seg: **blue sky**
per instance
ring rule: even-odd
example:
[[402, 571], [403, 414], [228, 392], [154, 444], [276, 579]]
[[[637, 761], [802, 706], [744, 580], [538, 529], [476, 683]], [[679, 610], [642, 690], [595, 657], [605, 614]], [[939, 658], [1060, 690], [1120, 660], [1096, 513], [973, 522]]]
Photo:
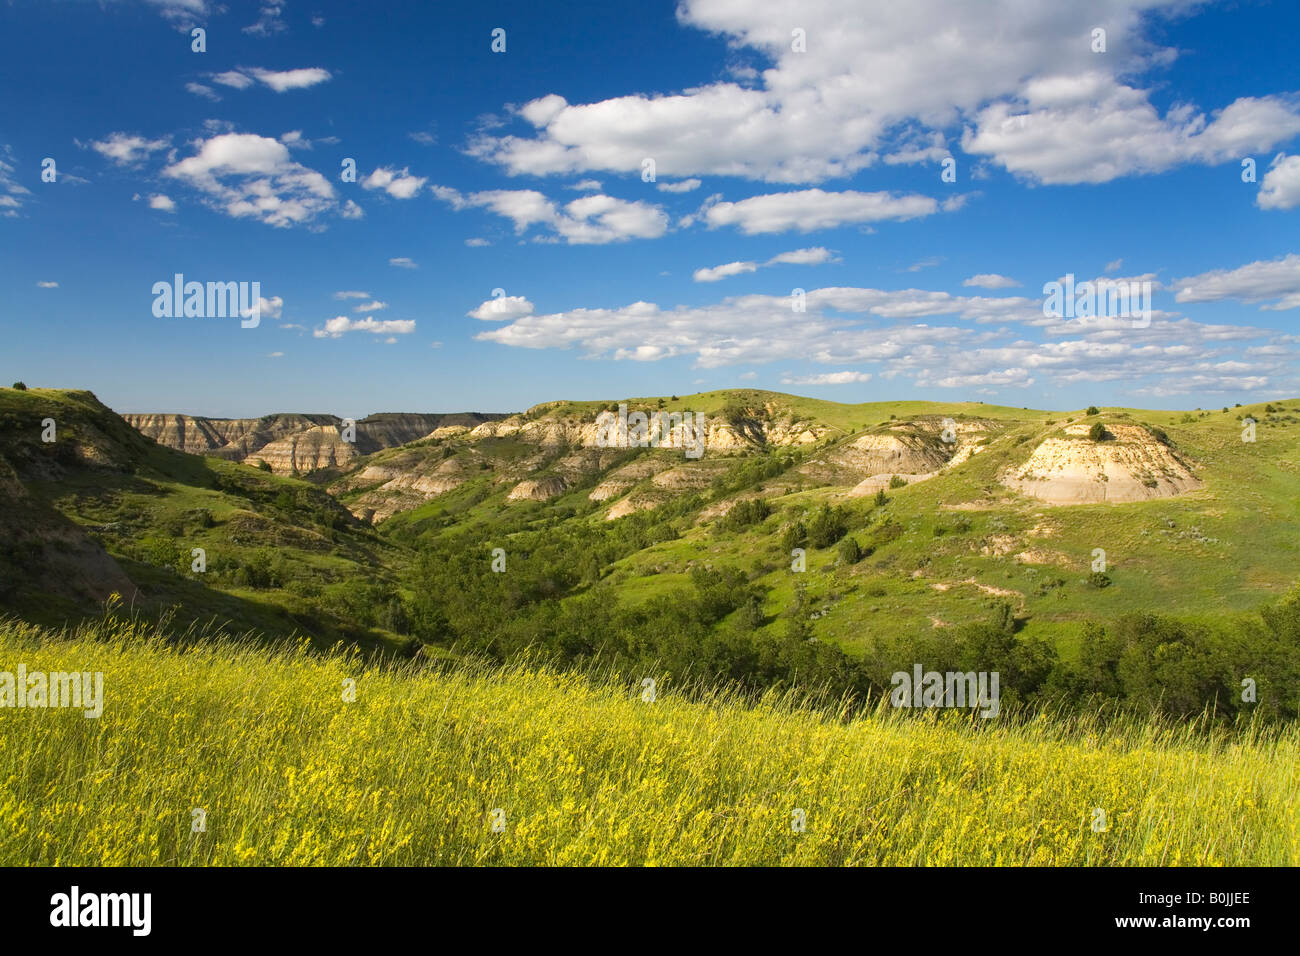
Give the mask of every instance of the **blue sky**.
[[[512, 411], [546, 400], [673, 394], [746, 385], [851, 402], [913, 397], [1067, 409], [1091, 403], [1201, 408], [1299, 394], [1300, 237], [1300, 12], [1293, 3], [1009, 0], [989, 3], [715, 0], [640, 4], [210, 3], [205, 0], [0, 1], [0, 376], [41, 385], [90, 388], [115, 409], [240, 416], [277, 412]], [[259, 281], [266, 306], [257, 329], [228, 318], [156, 318], [151, 287], [179, 272], [191, 281]], [[1151, 321], [1045, 317], [1043, 284], [1067, 275], [1152, 283]], [[204, 29], [205, 52], [192, 51], [192, 29]], [[806, 289], [805, 312], [792, 309], [793, 289]], [[505, 29], [505, 52], [492, 52], [495, 28]], [[356, 182], [341, 178], [344, 160], [355, 160]]]

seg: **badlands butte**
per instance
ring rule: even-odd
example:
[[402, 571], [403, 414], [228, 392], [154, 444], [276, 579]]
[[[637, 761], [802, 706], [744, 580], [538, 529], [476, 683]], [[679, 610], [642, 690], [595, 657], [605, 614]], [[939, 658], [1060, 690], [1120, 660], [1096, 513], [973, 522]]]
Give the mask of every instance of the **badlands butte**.
[[[682, 396], [547, 402], [518, 413], [383, 413], [349, 422], [329, 414], [276, 414], [257, 419], [214, 419], [173, 412], [115, 415], [87, 391], [0, 391], [0, 490], [11, 513], [0, 529], [15, 579], [0, 599], [31, 617], [64, 620], [110, 593], [280, 632], [362, 639], [338, 620], [363, 619], [366, 640], [399, 641], [407, 612], [422, 600], [416, 570], [435, 553], [487, 569], [491, 548], [532, 550], [534, 562], [575, 567], [552, 575], [526, 597], [570, 602], [594, 591], [622, 607], [636, 607], [690, 588], [696, 569], [736, 569], [761, 597], [747, 612], [759, 633], [801, 613], [812, 637], [860, 652], [892, 634], [942, 636], [944, 629], [1009, 611], [1021, 632], [1051, 639], [1065, 657], [1077, 648], [1086, 622], [1150, 612], [1205, 617], [1255, 611], [1285, 594], [1300, 577], [1300, 401], [1288, 400], [1175, 411], [1114, 407], [1041, 411], [980, 403], [889, 402], [845, 404], [739, 388]], [[676, 440], [653, 447], [603, 447], [598, 416], [625, 403], [630, 412], [702, 415], [703, 454], [692, 459]], [[44, 572], [21, 517], [70, 543]], [[40, 420], [59, 420], [62, 448], [39, 442]], [[188, 573], [193, 547], [207, 549], [209, 573]], [[565, 554], [542, 557], [547, 536], [569, 543]], [[817, 522], [839, 528], [819, 544], [806, 533]], [[806, 551], [806, 571], [792, 571], [792, 548]]]

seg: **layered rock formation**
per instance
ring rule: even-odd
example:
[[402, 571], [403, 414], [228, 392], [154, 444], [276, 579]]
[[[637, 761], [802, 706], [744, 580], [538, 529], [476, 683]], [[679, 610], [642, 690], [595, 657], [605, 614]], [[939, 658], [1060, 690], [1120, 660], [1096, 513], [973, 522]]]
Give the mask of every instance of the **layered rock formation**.
[[1024, 463], [1003, 473], [1000, 480], [1008, 487], [1052, 505], [1137, 501], [1183, 494], [1201, 487], [1189, 464], [1142, 426], [1129, 424], [1106, 425], [1110, 437], [1099, 442], [1088, 438], [1089, 425], [1077, 424], [1065, 428], [1059, 436], [1049, 437], [1038, 446]]
[[275, 414], [256, 419], [217, 419], [175, 414], [126, 414], [121, 417], [143, 434], [164, 445], [182, 451], [256, 464], [265, 460], [276, 474], [296, 474], [327, 467], [345, 467], [358, 457], [430, 437], [442, 429], [468, 430], [482, 423], [505, 417], [497, 414], [471, 413], [433, 414], [380, 413], [355, 421], [355, 443], [342, 441], [343, 420], [333, 415]]

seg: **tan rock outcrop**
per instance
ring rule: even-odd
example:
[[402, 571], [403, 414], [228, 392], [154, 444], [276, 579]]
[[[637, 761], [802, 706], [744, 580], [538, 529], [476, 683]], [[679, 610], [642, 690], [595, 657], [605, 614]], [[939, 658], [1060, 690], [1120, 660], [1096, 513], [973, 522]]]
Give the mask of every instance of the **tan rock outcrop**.
[[1202, 485], [1186, 462], [1141, 426], [1129, 424], [1112, 424], [1105, 426], [1114, 438], [1095, 442], [1087, 438], [1088, 425], [1075, 425], [1062, 430], [1062, 434], [1045, 439], [1031, 454], [1024, 464], [1004, 472], [1000, 480], [1008, 487], [1051, 505], [1063, 505], [1105, 502], [1128, 502], [1174, 496], [1196, 490]]

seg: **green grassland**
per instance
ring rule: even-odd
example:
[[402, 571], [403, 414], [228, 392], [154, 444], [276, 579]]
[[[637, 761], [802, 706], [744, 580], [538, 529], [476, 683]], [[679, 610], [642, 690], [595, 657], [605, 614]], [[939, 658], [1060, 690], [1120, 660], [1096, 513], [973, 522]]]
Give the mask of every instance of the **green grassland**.
[[133, 620], [109, 618], [66, 634], [0, 621], [0, 670], [103, 672], [103, 716], [87, 720], [79, 710], [0, 709], [0, 863], [7, 865], [1256, 865], [1291, 866], [1300, 861], [1296, 728], [1250, 729], [1230, 737], [1155, 720], [1106, 725], [1046, 716], [979, 723], [957, 714], [912, 718], [885, 707], [848, 719], [833, 706], [775, 692], [753, 702], [722, 691], [641, 695], [643, 674], [558, 672], [521, 664], [504, 669], [367, 666], [352, 652], [313, 653], [306, 644], [273, 647], [212, 635], [178, 638]]
[[[1146, 613], [1170, 616], [1230, 636], [1254, 632], [1240, 623], [1285, 597], [1300, 576], [1300, 404], [1293, 401], [1191, 413], [1105, 407], [1093, 415], [962, 403], [895, 402], [848, 405], [746, 389], [627, 401], [631, 409], [699, 412], [739, 423], [798, 424], [822, 435], [811, 445], [742, 448], [691, 462], [669, 448], [605, 452], [598, 469], [573, 475], [574, 446], [541, 447], [521, 437], [427, 439], [360, 458], [349, 469], [290, 479], [231, 462], [180, 454], [147, 441], [85, 392], [0, 389], [0, 453], [27, 493], [10, 511], [45, 514], [70, 523], [105, 549], [137, 587], [136, 607], [189, 620], [217, 620], [274, 637], [303, 633], [324, 646], [342, 638], [365, 647], [454, 656], [467, 650], [504, 660], [540, 642], [558, 655], [553, 663], [581, 661], [615, 638], [626, 658], [644, 663], [666, 658], [715, 678], [730, 673], [782, 684], [809, 672], [860, 692], [863, 680], [844, 678], [842, 664], [803, 660], [831, 646], [888, 674], [885, 659], [906, 649], [963, 644], [962, 627], [998, 620], [1024, 648], [1047, 646], [1062, 662], [1084, 662], [1090, 628]], [[1202, 486], [1183, 495], [1143, 501], [1053, 507], [1009, 490], [998, 478], [1067, 426], [1143, 424], [1190, 465]], [[882, 500], [847, 493], [860, 477], [848, 466], [826, 466], [864, 431], [937, 439], [929, 432], [946, 417], [987, 430], [977, 454], [927, 480], [888, 488]], [[344, 508], [378, 487], [359, 478], [368, 466], [425, 469], [451, 459], [467, 477], [463, 484], [371, 526]], [[645, 476], [622, 493], [653, 506], [613, 521], [589, 492], [606, 474], [641, 457], [700, 479], [669, 491]], [[40, 591], [39, 563], [28, 569], [27, 584], [0, 595], [5, 607], [39, 623], [57, 624], [97, 612], [94, 604]], [[812, 523], [829, 508], [842, 527], [824, 542], [806, 545], [806, 570], [793, 571], [788, 536], [796, 522]], [[618, 402], [545, 402], [522, 418], [584, 423]], [[518, 481], [566, 473], [569, 487], [548, 501], [506, 501]], [[765, 514], [749, 524], [718, 517], [728, 504], [764, 499]], [[39, 442], [40, 421], [48, 415], [59, 421], [60, 442]], [[1214, 672], [1213, 686], [1231, 688], [1235, 671], [1221, 661]], [[205, 549], [209, 568], [200, 576], [189, 569], [192, 548]], [[1259, 420], [1256, 442], [1242, 442], [1242, 416]], [[1105, 581], [1090, 573], [1095, 548], [1106, 552]], [[510, 556], [505, 575], [489, 569], [494, 547]], [[854, 540], [865, 555], [849, 561], [842, 538]], [[7, 558], [20, 581], [25, 552]], [[781, 663], [754, 667], [765, 654]]]

